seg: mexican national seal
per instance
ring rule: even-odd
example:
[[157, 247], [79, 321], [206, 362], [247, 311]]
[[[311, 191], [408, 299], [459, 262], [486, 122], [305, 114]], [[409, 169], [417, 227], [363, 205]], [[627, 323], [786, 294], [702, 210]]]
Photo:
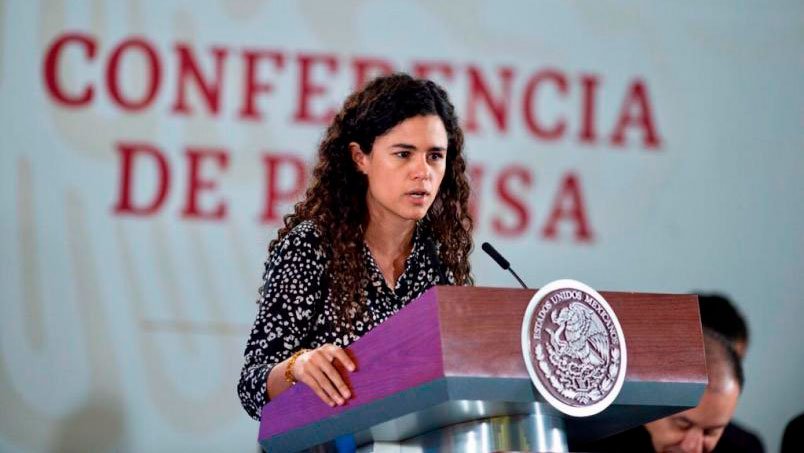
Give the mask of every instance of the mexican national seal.
[[522, 342], [523, 354], [530, 377], [540, 394], [552, 405], [562, 412], [572, 416], [590, 416], [602, 411], [612, 403], [619, 393], [624, 380], [627, 363], [627, 353], [625, 341], [618, 319], [606, 300], [592, 288], [578, 281], [565, 279], [548, 283], [534, 295], [527, 308], [522, 327]]

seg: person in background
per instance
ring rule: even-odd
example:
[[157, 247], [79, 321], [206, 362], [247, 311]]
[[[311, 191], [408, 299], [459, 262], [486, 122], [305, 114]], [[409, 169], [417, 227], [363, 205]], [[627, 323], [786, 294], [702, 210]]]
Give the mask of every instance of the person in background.
[[745, 319], [739, 311], [729, 299], [723, 295], [714, 293], [710, 294], [699, 294], [699, 306], [702, 325], [724, 336], [732, 345], [741, 360], [745, 358], [749, 344], [749, 331]]
[[[699, 303], [702, 326], [718, 333], [727, 339], [739, 357], [741, 361], [745, 358], [749, 345], [749, 331], [746, 321], [739, 311], [727, 297], [719, 294], [699, 294]], [[764, 447], [758, 436], [732, 420], [727, 426], [714, 453], [745, 452], [764, 452]]]
[[704, 329], [704, 338], [708, 383], [697, 406], [688, 410], [663, 418], [588, 445], [570, 446], [574, 451], [609, 452], [657, 452], [661, 453], [682, 452], [688, 453], [713, 452], [736, 407], [744, 382], [740, 360], [728, 341], [723, 336], [709, 329]]
[[259, 296], [257, 316], [245, 349], [243, 366], [237, 389], [244, 410], [257, 421], [265, 404], [298, 382], [311, 388], [325, 405], [343, 405], [352, 395], [345, 372], [355, 372], [357, 363], [343, 349], [435, 285], [472, 285], [468, 256], [472, 248], [472, 222], [468, 208], [470, 192], [463, 153], [463, 133], [446, 92], [432, 81], [416, 79], [402, 73], [376, 79], [348, 98], [331, 123], [321, 143], [311, 184], [270, 245]]
[[801, 453], [804, 449], [804, 412], [791, 420], [786, 427], [783, 436], [781, 449], [781, 453]]

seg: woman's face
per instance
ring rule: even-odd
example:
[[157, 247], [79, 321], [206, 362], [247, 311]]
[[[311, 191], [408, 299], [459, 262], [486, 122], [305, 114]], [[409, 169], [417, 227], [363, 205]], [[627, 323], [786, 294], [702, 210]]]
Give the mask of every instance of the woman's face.
[[356, 143], [350, 144], [351, 154], [359, 170], [368, 176], [368, 188], [366, 197], [370, 221], [375, 222], [417, 221], [424, 217], [435, 199], [446, 170], [446, 157], [448, 145], [447, 133], [439, 116], [435, 115], [410, 117], [375, 139], [370, 154], [364, 154]]

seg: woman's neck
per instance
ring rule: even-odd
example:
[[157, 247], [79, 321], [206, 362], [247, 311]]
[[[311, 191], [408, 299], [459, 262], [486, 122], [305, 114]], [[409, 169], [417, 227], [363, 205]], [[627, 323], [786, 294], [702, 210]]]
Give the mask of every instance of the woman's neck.
[[365, 231], [364, 239], [388, 287], [394, 289], [399, 278], [404, 271], [405, 263], [412, 249], [412, 241], [415, 228], [415, 222], [370, 222]]
[[410, 253], [416, 222], [414, 221], [385, 222], [377, 221], [370, 221], [365, 232], [364, 238], [372, 253], [381, 257], [395, 261], [401, 258], [405, 258]]

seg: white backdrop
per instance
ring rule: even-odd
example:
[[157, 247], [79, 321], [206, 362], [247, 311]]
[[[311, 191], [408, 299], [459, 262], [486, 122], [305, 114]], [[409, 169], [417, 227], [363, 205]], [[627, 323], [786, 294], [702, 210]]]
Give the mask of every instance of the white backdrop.
[[[371, 2], [185, 1], [0, 1], [0, 205], [2, 209], [0, 299], [0, 451], [254, 451], [258, 426], [241, 410], [235, 389], [267, 244], [303, 184], [328, 115], [356, 84], [362, 67], [426, 72], [448, 89], [467, 129], [467, 151], [477, 193], [476, 242], [492, 241], [534, 288], [556, 278], [573, 277], [601, 290], [673, 292], [716, 290], [731, 295], [748, 317], [753, 337], [746, 365], [747, 385], [736, 417], [759, 431], [770, 451], [776, 451], [785, 422], [804, 409], [803, 307], [804, 199], [804, 59], [804, 9], [800, 2], [629, 3], [613, 2]], [[480, 252], [471, 258], [478, 285], [513, 286], [515, 282]]]

